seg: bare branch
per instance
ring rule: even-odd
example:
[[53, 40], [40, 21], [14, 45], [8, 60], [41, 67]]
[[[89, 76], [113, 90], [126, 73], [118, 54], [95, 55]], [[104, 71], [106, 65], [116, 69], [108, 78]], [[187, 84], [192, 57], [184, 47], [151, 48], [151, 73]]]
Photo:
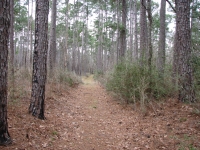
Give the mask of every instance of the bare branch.
[[170, 0], [166, 0], [174, 11], [176, 14], [176, 10], [171, 3], [171, 2], [168, 1]]

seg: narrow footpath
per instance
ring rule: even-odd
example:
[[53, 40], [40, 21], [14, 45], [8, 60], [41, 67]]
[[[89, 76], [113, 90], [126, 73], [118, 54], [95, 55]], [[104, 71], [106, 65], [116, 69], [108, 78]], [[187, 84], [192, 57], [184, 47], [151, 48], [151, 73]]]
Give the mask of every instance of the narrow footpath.
[[[181, 113], [188, 109], [187, 106], [182, 106], [173, 108], [174, 102], [168, 102], [172, 106], [157, 106], [154, 111], [150, 112], [145, 118], [141, 113], [134, 111], [132, 107], [126, 107], [107, 93], [98, 83], [93, 80], [92, 76], [83, 79], [84, 84], [69, 93], [74, 97], [70, 99], [66, 97], [67, 101], [66, 105], [66, 120], [64, 121], [69, 128], [62, 131], [60, 149], [73, 150], [136, 150], [149, 149], [154, 150], [169, 149], [167, 150], [177, 149], [182, 147], [187, 148], [191, 143], [200, 148], [200, 144], [197, 139], [193, 135], [198, 135], [198, 139], [200, 137], [200, 133], [196, 130], [191, 128], [193, 126], [187, 120], [183, 120], [185, 113]], [[168, 110], [166, 110], [170, 107], [173, 109]]]

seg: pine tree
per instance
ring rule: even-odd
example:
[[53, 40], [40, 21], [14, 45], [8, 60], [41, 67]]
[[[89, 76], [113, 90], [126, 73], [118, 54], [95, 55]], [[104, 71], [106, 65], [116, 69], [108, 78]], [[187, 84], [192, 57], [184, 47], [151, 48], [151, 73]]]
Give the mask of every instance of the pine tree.
[[7, 145], [11, 143], [12, 141], [8, 131], [7, 112], [7, 98], [8, 94], [7, 89], [8, 91], [7, 85], [8, 67], [8, 49], [9, 35], [10, 17], [10, 0], [2, 0], [0, 4], [0, 21], [1, 19], [0, 28], [0, 58], [1, 56], [0, 63], [0, 105], [0, 145]]
[[194, 102], [195, 100], [195, 95], [193, 85], [193, 73], [191, 63], [191, 37], [190, 18], [190, 1], [184, 0], [177, 0], [176, 3], [176, 43], [176, 51], [177, 51], [179, 55], [178, 59], [178, 73], [179, 81], [178, 79], [179, 93], [179, 100], [183, 102]]
[[35, 42], [34, 46], [33, 65], [32, 84], [31, 103], [30, 101], [29, 113], [32, 113], [32, 115], [37, 117], [40, 119], [45, 119], [44, 113], [45, 89], [47, 70], [46, 63], [47, 59], [48, 39], [47, 41], [48, 31], [48, 22], [49, 4], [49, 0], [37, 0], [36, 3], [36, 12], [35, 31]]

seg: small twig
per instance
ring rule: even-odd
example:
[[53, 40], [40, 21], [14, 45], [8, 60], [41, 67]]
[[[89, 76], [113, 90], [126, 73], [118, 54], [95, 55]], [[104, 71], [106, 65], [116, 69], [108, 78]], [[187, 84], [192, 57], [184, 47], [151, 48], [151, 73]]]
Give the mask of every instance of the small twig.
[[166, 0], [174, 11], [176, 14], [176, 10], [173, 6], [169, 1], [170, 0]]

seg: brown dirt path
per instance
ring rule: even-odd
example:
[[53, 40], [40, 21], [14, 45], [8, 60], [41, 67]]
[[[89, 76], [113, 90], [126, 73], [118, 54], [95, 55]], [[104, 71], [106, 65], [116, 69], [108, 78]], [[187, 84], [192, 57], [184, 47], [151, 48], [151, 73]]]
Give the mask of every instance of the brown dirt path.
[[0, 147], [0, 149], [6, 150], [10, 149], [21, 150], [43, 149], [52, 150], [147, 150], [145, 149], [156, 150], [164, 149], [169, 150], [188, 149], [192, 147], [200, 150], [200, 121], [199, 116], [192, 114], [192, 110], [189, 106], [178, 103], [173, 100], [169, 100], [165, 103], [161, 103], [152, 107], [154, 111], [149, 111], [147, 116], [144, 116], [138, 112], [134, 111], [131, 107], [125, 107], [115, 100], [97, 83], [90, 77], [83, 78], [84, 84], [80, 85], [76, 88], [68, 90], [57, 91], [49, 97], [47, 97], [46, 106], [46, 114], [47, 120], [42, 121], [34, 118], [23, 111], [26, 109], [27, 101], [21, 104], [17, 107], [10, 107], [10, 113], [13, 114], [9, 119], [10, 128], [9, 129], [14, 141], [14, 144], [8, 147]]

